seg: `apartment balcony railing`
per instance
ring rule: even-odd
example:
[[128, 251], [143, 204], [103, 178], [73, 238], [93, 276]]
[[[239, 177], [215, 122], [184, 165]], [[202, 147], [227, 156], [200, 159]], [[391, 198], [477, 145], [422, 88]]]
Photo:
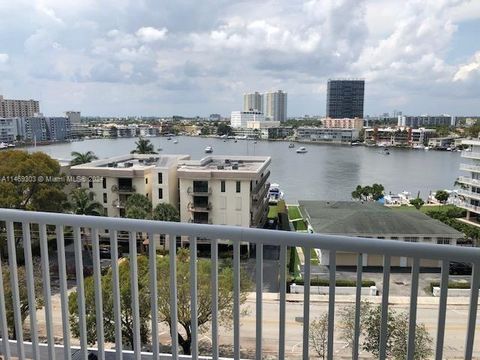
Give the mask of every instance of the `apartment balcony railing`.
[[465, 150], [461, 152], [461, 156], [465, 158], [478, 159], [480, 159], [480, 152], [472, 151], [465, 151]]
[[480, 166], [467, 164], [460, 164], [460, 170], [467, 171], [476, 172], [480, 172]]
[[[420, 243], [409, 243], [400, 241], [267, 230], [227, 226], [207, 225], [47, 213], [29, 212], [0, 208], [0, 231], [6, 231], [6, 244], [8, 255], [8, 271], [11, 279], [12, 301], [5, 298], [3, 274], [5, 267], [0, 266], [0, 329], [3, 339], [0, 339], [0, 351], [6, 358], [69, 359], [75, 348], [85, 360], [88, 355], [86, 322], [85, 289], [83, 270], [81, 229], [89, 229], [92, 236], [93, 272], [97, 347], [93, 350], [100, 358], [151, 359], [167, 358], [165, 354], [159, 356], [159, 329], [158, 322], [156, 248], [155, 242], [150, 242], [148, 255], [151, 314], [152, 352], [141, 352], [137, 250], [136, 232], [145, 233], [152, 237], [158, 234], [169, 234], [170, 254], [176, 254], [176, 236], [190, 237], [189, 278], [190, 282], [192, 345], [191, 359], [199, 359], [198, 345], [200, 337], [197, 320], [198, 303], [197, 274], [197, 238], [211, 239], [211, 319], [212, 359], [219, 359], [219, 319], [218, 304], [219, 266], [218, 241], [228, 239], [233, 245], [233, 282], [232, 295], [233, 353], [235, 359], [240, 359], [241, 331], [240, 243], [255, 243], [256, 260], [255, 283], [255, 358], [260, 360], [266, 343], [264, 339], [263, 286], [263, 251], [265, 245], [278, 246], [280, 250], [279, 267], [278, 338], [268, 340], [269, 344], [278, 344], [278, 359], [286, 359], [286, 278], [287, 247], [303, 247], [306, 255], [313, 249], [321, 249], [329, 253], [329, 270], [327, 358], [334, 359], [334, 334], [336, 323], [335, 304], [336, 252], [351, 252], [357, 254], [357, 262], [354, 333], [352, 359], [358, 359], [360, 329], [361, 281], [363, 277], [362, 254], [377, 254], [383, 256], [383, 282], [381, 294], [381, 315], [378, 359], [386, 359], [390, 280], [392, 257], [412, 258], [411, 283], [408, 325], [407, 359], [414, 359], [420, 264], [421, 258], [441, 261], [441, 276], [435, 348], [435, 359], [443, 359], [450, 261], [473, 264], [465, 333], [461, 336], [465, 345], [463, 359], [472, 359], [477, 318], [480, 281], [480, 249]], [[112, 261], [112, 292], [115, 324], [121, 323], [117, 234], [123, 230], [129, 233], [129, 263], [131, 278], [131, 304], [133, 323], [134, 350], [129, 352], [122, 349], [122, 331], [120, 325], [115, 328], [115, 349], [106, 349], [104, 338], [99, 233], [109, 229]], [[64, 233], [66, 227], [73, 231], [79, 328], [79, 347], [74, 348], [70, 335]], [[171, 358], [179, 359], [177, 285], [177, 256], [169, 256], [169, 291], [171, 322]], [[29, 342], [24, 341], [19, 295], [17, 263], [17, 252], [22, 248], [17, 245], [19, 239], [23, 241], [29, 310]], [[32, 261], [32, 243], [31, 232], [34, 228], [39, 235], [45, 319], [39, 322], [35, 305], [35, 290]], [[306, 256], [304, 270], [303, 319], [302, 344], [303, 360], [310, 357], [309, 347], [310, 323], [313, 317], [310, 311], [310, 290], [311, 268], [310, 256]], [[60, 319], [63, 338], [61, 346], [55, 343], [57, 325], [54, 329], [50, 276], [49, 257], [58, 257], [58, 272], [60, 288]], [[13, 303], [16, 340], [7, 340], [8, 329], [6, 314], [6, 305]], [[57, 253], [48, 252], [47, 230], [56, 229]], [[39, 329], [46, 329], [45, 341], [39, 343]]]
[[480, 193], [474, 192], [467, 190], [460, 189], [459, 191], [458, 189], [458, 195], [460, 195], [468, 198], [472, 198], [478, 200], [480, 200]]
[[264, 174], [264, 175], [258, 184], [257, 183], [255, 187], [252, 192], [252, 193], [256, 194], [257, 193], [262, 189], [262, 187], [265, 183], [270, 175], [270, 170]]
[[135, 186], [131, 185], [131, 186], [126, 185], [128, 186], [122, 185], [123, 186], [116, 185], [112, 185], [111, 190], [112, 192], [125, 193], [134, 193], [136, 190]]
[[265, 198], [267, 193], [269, 190], [270, 184], [268, 183], [266, 183], [261, 190], [256, 193], [253, 194], [253, 201], [257, 202], [260, 201]]
[[467, 210], [469, 210], [478, 214], [480, 214], [480, 206], [476, 206], [471, 204], [466, 201], [457, 200], [451, 203], [461, 208], [463, 208]]
[[458, 182], [465, 184], [474, 186], [479, 187], [480, 187], [480, 180], [471, 178], [471, 177], [460, 176], [459, 178], [458, 176]]
[[209, 212], [212, 208], [212, 204], [210, 203], [205, 204], [201, 203], [202, 204], [194, 203], [189, 203], [188, 206], [188, 210], [191, 212]]
[[207, 224], [211, 225], [212, 224], [212, 220], [208, 219], [194, 219], [192, 218], [188, 220], [189, 223], [194, 224]]
[[212, 190], [209, 186], [209, 188], [202, 188], [189, 187], [188, 186], [187, 193], [191, 195], [202, 196], [207, 196], [212, 194]]

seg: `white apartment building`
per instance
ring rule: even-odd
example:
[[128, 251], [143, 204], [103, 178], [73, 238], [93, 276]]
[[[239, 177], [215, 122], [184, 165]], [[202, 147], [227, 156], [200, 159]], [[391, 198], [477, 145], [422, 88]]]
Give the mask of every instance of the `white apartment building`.
[[287, 93], [280, 90], [273, 92], [267, 92], [264, 94], [265, 110], [265, 117], [270, 120], [275, 121], [280, 121], [282, 122], [287, 120]]
[[236, 128], [247, 128], [247, 123], [252, 121], [255, 122], [262, 122], [266, 120], [262, 112], [255, 110], [250, 111], [231, 111], [231, 119], [230, 123], [231, 127]]
[[17, 129], [16, 120], [15, 118], [0, 118], [0, 143], [12, 143], [16, 140], [16, 136], [18, 135]]
[[350, 129], [354, 129], [361, 130], [362, 129], [364, 125], [364, 121], [363, 119], [355, 118], [354, 119], [348, 118], [339, 119], [335, 118], [325, 118], [320, 121], [322, 121], [322, 125], [326, 128], [333, 128]]
[[140, 193], [151, 199], [153, 208], [160, 203], [169, 203], [178, 208], [178, 190], [177, 171], [178, 161], [190, 158], [186, 155], [154, 155], [130, 154], [95, 161], [85, 164], [70, 167], [70, 175], [85, 177], [86, 181], [81, 182], [81, 186], [88, 189], [95, 194], [95, 199], [104, 205], [104, 215], [112, 217], [125, 217], [125, 205], [128, 197], [135, 193]]
[[242, 156], [210, 156], [200, 160], [183, 161], [178, 168], [177, 175], [179, 180], [180, 210], [181, 222], [187, 222], [222, 225], [230, 225], [248, 227], [258, 227], [264, 224], [268, 211], [268, 191], [269, 185], [267, 181], [270, 175], [269, 166], [271, 161], [270, 157]]
[[6, 99], [0, 94], [0, 118], [19, 117], [31, 117], [40, 112], [39, 106], [39, 102], [35, 100], [18, 100]]
[[466, 150], [462, 151], [462, 158], [465, 159], [464, 163], [460, 164], [460, 170], [465, 171], [467, 175], [461, 176], [456, 180], [462, 185], [462, 189], [458, 190], [458, 196], [455, 203], [458, 206], [467, 210], [466, 221], [469, 223], [480, 227], [480, 223], [479, 219], [480, 213], [480, 139], [473, 139], [471, 140], [463, 140], [461, 144], [469, 146]]
[[67, 111], [66, 110], [65, 115], [69, 120], [71, 125], [79, 125], [81, 122], [81, 112], [79, 111]]
[[253, 92], [255, 93], [248, 93], [244, 94], [243, 107], [243, 111], [248, 111], [255, 110], [263, 113], [264, 111], [263, 95], [257, 92]]

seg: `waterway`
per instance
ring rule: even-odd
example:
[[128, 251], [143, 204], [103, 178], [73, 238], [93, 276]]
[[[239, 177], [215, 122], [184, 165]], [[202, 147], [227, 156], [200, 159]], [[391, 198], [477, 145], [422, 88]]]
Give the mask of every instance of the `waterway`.
[[[225, 142], [221, 139], [183, 136], [176, 138], [178, 143], [163, 137], [149, 137], [156, 149], [162, 148], [161, 154], [188, 154], [194, 159], [205, 157], [204, 148], [209, 145], [213, 147], [215, 155], [247, 155], [270, 156], [272, 160], [270, 182], [279, 183], [288, 202], [294, 202], [305, 199], [328, 200], [350, 200], [352, 191], [358, 184], [365, 185], [375, 183], [383, 184], [387, 192], [398, 193], [404, 191], [408, 191], [416, 195], [419, 191], [421, 197], [426, 198], [430, 192], [440, 189], [452, 189], [456, 178], [460, 175], [459, 166], [461, 160], [460, 153], [455, 152], [412, 150], [390, 148], [390, 155], [386, 155], [380, 147], [349, 146], [322, 144], [295, 144], [295, 148], [289, 148], [289, 143], [281, 141], [265, 141], [229, 140]], [[123, 138], [119, 139], [95, 139], [76, 142], [38, 146], [36, 150], [45, 152], [51, 156], [60, 159], [69, 159], [72, 151], [85, 152], [91, 150], [100, 158], [126, 154], [135, 148], [135, 138]], [[295, 150], [300, 146], [305, 146], [309, 152], [298, 155]], [[36, 149], [28, 148], [30, 152]]]

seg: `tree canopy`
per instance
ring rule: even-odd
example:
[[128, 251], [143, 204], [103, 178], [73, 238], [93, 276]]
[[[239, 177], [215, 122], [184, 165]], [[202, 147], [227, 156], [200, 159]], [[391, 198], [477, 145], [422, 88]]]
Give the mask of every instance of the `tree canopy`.
[[[179, 249], [177, 256], [177, 291], [178, 321], [183, 329], [178, 334], [179, 343], [183, 350], [184, 354], [190, 354], [191, 350], [190, 268], [189, 250]], [[133, 348], [133, 318], [131, 310], [131, 296], [129, 260], [123, 258], [119, 260], [121, 309], [121, 323], [124, 345]], [[207, 259], [198, 259], [197, 265], [198, 307], [198, 324], [200, 331], [204, 330], [212, 318], [211, 305], [211, 261]], [[151, 322], [148, 257], [142, 255], [138, 257], [138, 271], [140, 311], [141, 340], [143, 344], [148, 342], [150, 331], [149, 320]], [[157, 256], [157, 278], [159, 321], [165, 323], [170, 326], [171, 320], [170, 315], [169, 260], [168, 256]], [[219, 267], [218, 284], [218, 308], [220, 320], [227, 325], [233, 314], [233, 269], [228, 266]], [[111, 342], [115, 341], [115, 327], [119, 325], [114, 321], [113, 306], [112, 273], [110, 269], [101, 279], [104, 314], [104, 322], [105, 340]], [[90, 345], [96, 341], [95, 292], [93, 277], [85, 279], [85, 298], [87, 318], [87, 340]], [[69, 297], [70, 324], [73, 335], [78, 337], [78, 308], [76, 292], [72, 292]], [[251, 287], [249, 280], [243, 275], [241, 283], [240, 303], [243, 304]]]
[[73, 151], [75, 152], [71, 152], [71, 156], [74, 158], [71, 161], [71, 165], [73, 166], [88, 163], [98, 159], [98, 157], [92, 151], [88, 151], [84, 153]]
[[376, 201], [384, 197], [384, 186], [380, 184], [375, 183], [371, 186], [365, 186], [357, 185], [356, 189], [351, 193], [352, 198], [362, 201]]
[[450, 196], [448, 192], [444, 190], [437, 190], [435, 194], [435, 199], [444, 204], [448, 200], [449, 196]]
[[178, 211], [173, 205], [166, 203], [159, 203], [153, 210], [153, 220], [164, 221], [179, 222], [180, 220], [180, 216]]
[[41, 211], [62, 212], [65, 208], [67, 198], [62, 190], [66, 183], [62, 181], [52, 181], [52, 179], [61, 178], [60, 164], [46, 154], [41, 152], [29, 153], [25, 151], [13, 150], [9, 150], [0, 152], [0, 207], [32, 210]]
[[141, 137], [135, 142], [136, 148], [130, 152], [133, 154], [135, 153], [140, 154], [157, 154], [154, 149], [154, 145], [149, 140]]
[[152, 205], [150, 200], [144, 195], [136, 193], [128, 197], [125, 207], [126, 218], [145, 219], [151, 219], [152, 215]]

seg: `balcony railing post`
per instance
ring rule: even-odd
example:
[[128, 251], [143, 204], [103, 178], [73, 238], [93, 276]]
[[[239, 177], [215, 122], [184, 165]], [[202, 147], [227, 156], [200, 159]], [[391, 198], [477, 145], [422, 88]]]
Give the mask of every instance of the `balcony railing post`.
[[[119, 274], [118, 253], [118, 243], [117, 234], [118, 236], [117, 230], [109, 229], [110, 237], [111, 260], [112, 262], [112, 278], [113, 298], [113, 302], [114, 320], [116, 324], [121, 324], [121, 310]], [[117, 352], [117, 360], [123, 360], [123, 351], [122, 330], [121, 326], [115, 326], [115, 340]]]
[[148, 233], [149, 243], [149, 265], [150, 287], [150, 291], [151, 299], [150, 297], [151, 307], [151, 316], [152, 338], [152, 347], [153, 359], [158, 360], [159, 358], [159, 343], [158, 320], [158, 304], [157, 299], [158, 295], [157, 286], [157, 263], [156, 244], [153, 233]]
[[15, 327], [15, 333], [17, 341], [17, 346], [18, 356], [21, 360], [25, 358], [25, 354], [22, 321], [20, 309], [19, 283], [18, 278], [17, 259], [14, 230], [14, 222], [7, 222], [7, 241], [9, 261], [10, 280], [10, 284], [12, 291], [12, 297]]
[[86, 317], [85, 297], [84, 278], [83, 257], [82, 255], [83, 247], [80, 227], [75, 227], [73, 231], [74, 233], [75, 266], [76, 271], [77, 293], [77, 297], [79, 320], [80, 345], [82, 354], [85, 359], [87, 356], [87, 340]]
[[171, 322], [170, 326], [171, 328], [172, 350], [172, 357], [174, 360], [178, 359], [178, 323], [177, 300], [177, 282], [176, 259], [176, 236], [170, 233], [169, 238], [169, 246], [170, 286], [170, 316]]
[[197, 237], [189, 237], [190, 246], [190, 287], [191, 295], [190, 293], [191, 307], [191, 335], [192, 339], [191, 346], [191, 354], [193, 359], [198, 359], [198, 305], [197, 301], [198, 293], [197, 270]]
[[130, 272], [131, 298], [131, 302], [133, 318], [133, 331], [134, 339], [133, 337], [134, 345], [134, 356], [136, 360], [141, 360], [141, 349], [140, 326], [139, 303], [138, 271], [137, 254], [137, 245], [136, 232], [129, 232], [129, 248]]
[[57, 249], [58, 257], [58, 272], [60, 287], [60, 296], [62, 319], [62, 327], [64, 348], [65, 356], [65, 360], [71, 360], [70, 340], [69, 319], [68, 296], [67, 277], [66, 270], [65, 249], [64, 230], [63, 226], [56, 226]]
[[256, 334], [256, 350], [255, 352], [256, 356], [256, 360], [262, 360], [262, 303], [263, 281], [263, 243], [257, 243], [256, 246]]
[[361, 318], [361, 298], [362, 284], [363, 262], [363, 254], [359, 253], [357, 256], [357, 268], [356, 287], [355, 310], [354, 331], [354, 335], [352, 351], [352, 359], [357, 360], [359, 353], [359, 339], [361, 330], [361, 326], [360, 322]]
[[280, 283], [279, 285], [280, 297], [279, 322], [279, 359], [285, 359], [285, 338], [286, 316], [286, 275], [287, 269], [286, 265], [287, 247], [284, 245], [280, 245], [280, 267], [279, 271], [280, 275], [279, 279]]
[[30, 321], [30, 333], [32, 344], [33, 359], [40, 360], [38, 338], [38, 327], [36, 315], [36, 303], [35, 286], [33, 264], [31, 242], [30, 224], [26, 222], [22, 222], [22, 227], [24, 246], [25, 264], [25, 268], [27, 284], [27, 292]]
[[52, 301], [51, 296], [49, 260], [48, 247], [47, 230], [45, 224], [40, 224], [39, 228], [40, 232], [40, 243], [41, 259], [42, 275], [44, 295], [45, 309], [45, 319], [47, 332], [48, 352], [48, 356], [50, 360], [55, 360], [54, 339], [53, 329], [52, 308]]
[[241, 287], [240, 280], [241, 282], [240, 270], [241, 272], [240, 263], [240, 241], [235, 241], [233, 245], [233, 271], [234, 277], [233, 290], [234, 310], [233, 314], [234, 336], [234, 356], [235, 360], [240, 360], [240, 293]]
[[218, 359], [219, 355], [218, 332], [218, 267], [218, 239], [212, 239], [211, 244], [211, 277], [212, 285], [211, 289], [212, 301], [211, 307], [212, 315], [212, 355], [213, 359]]
[[472, 359], [473, 352], [473, 348], [475, 336], [475, 331], [477, 320], [477, 313], [479, 293], [480, 281], [480, 262], [478, 262], [473, 265], [470, 290], [471, 288], [470, 298], [470, 302], [468, 314], [468, 322], [466, 338], [465, 355], [464, 359]]
[[105, 344], [104, 335], [103, 312], [103, 302], [102, 291], [101, 274], [100, 259], [99, 238], [98, 229], [92, 227], [91, 231], [92, 237], [93, 267], [93, 273], [95, 289], [95, 296], [96, 318], [96, 328], [97, 342], [98, 354], [101, 359], [105, 358], [104, 349], [104, 342]]
[[419, 276], [420, 258], [413, 258], [412, 272], [411, 277], [411, 294], [410, 298], [409, 321], [408, 341], [407, 352], [407, 360], [414, 360], [415, 348], [415, 344], [417, 311], [418, 286]]
[[334, 356], [334, 330], [335, 326], [334, 322], [335, 316], [335, 299], [336, 277], [336, 251], [330, 250], [329, 253], [329, 291], [328, 314], [328, 323], [327, 346], [327, 360], [333, 360]]
[[3, 349], [3, 353], [7, 359], [10, 359], [10, 350], [9, 337], [9, 333], [6, 315], [5, 297], [4, 296], [5, 292], [4, 289], [3, 276], [2, 261], [0, 256], [0, 324], [2, 340]]
[[440, 295], [439, 306], [439, 310], [437, 330], [436, 348], [435, 357], [436, 360], [443, 360], [443, 349], [445, 329], [446, 308], [447, 304], [448, 287], [449, 267], [449, 260], [442, 260], [441, 274]]
[[309, 360], [309, 342], [310, 320], [310, 289], [311, 267], [311, 253], [312, 249], [308, 247], [303, 248], [304, 254], [305, 263], [304, 270], [304, 286], [303, 325], [303, 354], [302, 356], [304, 360]]
[[379, 343], [379, 359], [385, 359], [386, 357], [387, 344], [388, 334], [388, 306], [390, 275], [391, 257], [387, 255], [384, 256], [383, 273], [383, 288], [382, 292], [381, 315], [380, 340]]

